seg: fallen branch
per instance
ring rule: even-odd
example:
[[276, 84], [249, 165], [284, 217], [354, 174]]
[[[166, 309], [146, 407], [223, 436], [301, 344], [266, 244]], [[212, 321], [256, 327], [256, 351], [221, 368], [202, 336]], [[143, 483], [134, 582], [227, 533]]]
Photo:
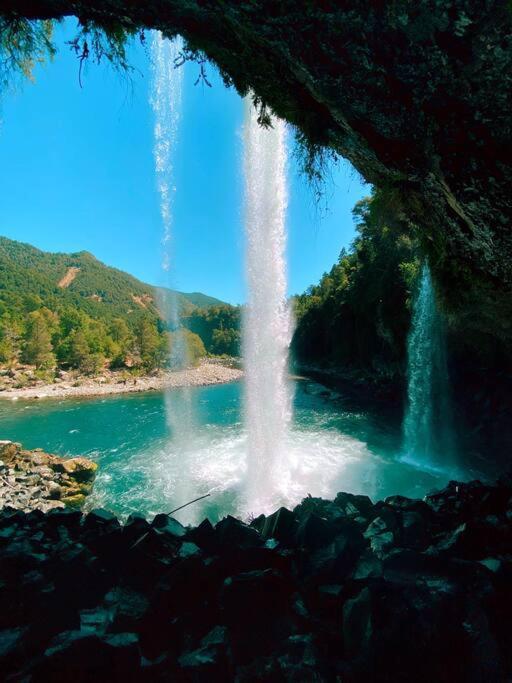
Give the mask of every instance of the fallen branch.
[[[205, 498], [210, 496], [210, 493], [207, 493], [180, 506], [165, 514], [169, 516], [182, 509], [188, 506]], [[134, 548], [138, 545], [148, 536], [149, 532], [150, 531], [146, 532], [138, 539], [135, 542], [130, 548], [130, 550]]]

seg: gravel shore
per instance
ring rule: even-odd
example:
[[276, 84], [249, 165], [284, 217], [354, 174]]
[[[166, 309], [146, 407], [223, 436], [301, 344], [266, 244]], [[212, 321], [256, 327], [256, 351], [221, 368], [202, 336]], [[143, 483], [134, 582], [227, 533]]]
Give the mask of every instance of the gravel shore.
[[213, 361], [205, 360], [198, 367], [177, 371], [166, 371], [153, 376], [132, 378], [126, 379], [115, 373], [95, 378], [82, 378], [77, 381], [62, 381], [58, 383], [46, 384], [21, 388], [8, 388], [0, 392], [0, 399], [20, 400], [50, 398], [97, 396], [159, 390], [189, 386], [205, 386], [236, 381], [242, 378], [243, 372], [239, 369]]

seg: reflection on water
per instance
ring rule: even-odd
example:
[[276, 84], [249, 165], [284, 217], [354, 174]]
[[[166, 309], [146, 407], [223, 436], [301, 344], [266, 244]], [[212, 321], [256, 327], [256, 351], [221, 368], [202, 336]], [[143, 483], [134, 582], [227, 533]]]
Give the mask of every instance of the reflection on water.
[[28, 448], [40, 448], [63, 455], [86, 455], [101, 464], [89, 506], [108, 508], [122, 516], [137, 512], [150, 517], [159, 512], [167, 512], [193, 498], [210, 492], [210, 497], [176, 514], [183, 523], [197, 522], [207, 515], [213, 522], [228, 513], [249, 517], [284, 505], [293, 506], [307, 495], [333, 497], [339, 490], [366, 494], [375, 500], [397, 493], [419, 498], [430, 490], [446, 484], [451, 473], [423, 469], [400, 461], [401, 435], [399, 425], [372, 412], [350, 409], [341, 397], [337, 400], [327, 397], [318, 384], [300, 380], [295, 391], [295, 421], [276, 475], [275, 497], [268, 509], [262, 510], [260, 500], [246, 500], [244, 487], [246, 442], [240, 415], [241, 384], [233, 384], [172, 391], [169, 405], [176, 410], [185, 405], [187, 396], [196, 403], [194, 437], [187, 445], [173, 438], [172, 424], [167, 424], [164, 395], [156, 393], [83, 400], [50, 401], [26, 403], [2, 401], [0, 407], [1, 438], [20, 441]]

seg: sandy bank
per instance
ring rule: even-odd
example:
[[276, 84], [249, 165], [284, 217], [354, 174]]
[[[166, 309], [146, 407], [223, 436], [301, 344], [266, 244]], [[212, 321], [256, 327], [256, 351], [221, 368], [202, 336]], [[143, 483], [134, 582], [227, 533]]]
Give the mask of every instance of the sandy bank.
[[39, 384], [35, 386], [20, 388], [8, 388], [0, 392], [0, 399], [18, 400], [94, 396], [140, 392], [152, 390], [163, 390], [167, 388], [176, 388], [188, 386], [205, 386], [236, 381], [240, 379], [244, 373], [240, 370], [214, 361], [205, 360], [198, 367], [177, 371], [162, 371], [153, 376], [131, 378], [127, 379], [115, 373], [95, 378], [81, 378], [77, 380], [48, 384]]

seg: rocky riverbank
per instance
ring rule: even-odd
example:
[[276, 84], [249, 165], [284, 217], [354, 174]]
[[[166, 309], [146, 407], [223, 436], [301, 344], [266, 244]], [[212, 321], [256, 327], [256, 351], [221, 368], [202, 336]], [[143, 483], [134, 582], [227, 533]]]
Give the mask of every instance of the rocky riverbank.
[[453, 483], [422, 501], [395, 496], [374, 505], [368, 497], [339, 493], [333, 502], [309, 497], [292, 511], [281, 509], [268, 517], [260, 516], [249, 525], [228, 516], [214, 527], [207, 521], [191, 529], [164, 515], [157, 515], [152, 522], [131, 516], [123, 527], [111, 513], [97, 509], [86, 516], [70, 509], [28, 513], [4, 508], [0, 515], [0, 598], [0, 669], [5, 680], [44, 681], [239, 681], [329, 681], [360, 682], [505, 681], [512, 676], [510, 613], [512, 602], [512, 483], [506, 479], [495, 485]]
[[97, 468], [97, 464], [83, 457], [63, 458], [42, 452], [42, 449], [24, 450], [20, 444], [7, 441], [0, 441], [0, 507], [29, 512], [33, 510], [44, 512], [68, 507], [76, 509], [82, 508], [87, 496], [91, 492]]
[[98, 396], [159, 390], [189, 386], [205, 386], [236, 381], [243, 377], [243, 371], [231, 363], [208, 358], [197, 367], [176, 371], [160, 371], [152, 375], [139, 377], [117, 371], [106, 371], [99, 377], [76, 377], [64, 372], [52, 384], [36, 380], [29, 386], [17, 386], [15, 381], [9, 381], [5, 376], [0, 387], [0, 397], [13, 400]]

